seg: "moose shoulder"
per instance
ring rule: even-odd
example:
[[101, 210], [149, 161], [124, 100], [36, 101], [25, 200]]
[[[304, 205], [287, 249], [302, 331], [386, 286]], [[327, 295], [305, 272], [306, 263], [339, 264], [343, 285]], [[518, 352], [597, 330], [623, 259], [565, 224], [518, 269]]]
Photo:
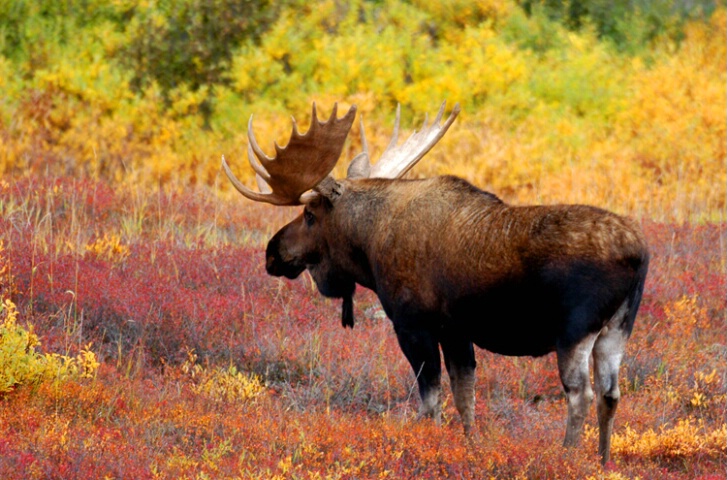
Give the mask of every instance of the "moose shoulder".
[[235, 178], [223, 158], [223, 167], [236, 188], [250, 199], [281, 205], [304, 204], [304, 212], [274, 235], [267, 246], [266, 263], [268, 274], [295, 278], [307, 268], [323, 295], [343, 299], [343, 325], [353, 327], [352, 299], [356, 283], [375, 291], [393, 325], [400, 345], [416, 375], [422, 404], [419, 414], [441, 419], [441, 349], [450, 378], [455, 402], [467, 433], [474, 423], [474, 345], [503, 355], [538, 356], [555, 351], [568, 405], [565, 445], [577, 444], [593, 394], [589, 374], [589, 358], [593, 358], [600, 435], [599, 448], [603, 463], [608, 460], [614, 415], [619, 399], [618, 372], [626, 341], [634, 325], [648, 266], [648, 251], [640, 229], [628, 219], [594, 207], [577, 205], [513, 206], [457, 177], [445, 176], [419, 180], [400, 179], [442, 137], [457, 115], [458, 107], [442, 125], [443, 105], [436, 120], [397, 146], [397, 133], [377, 164], [371, 165], [362, 126], [363, 152], [350, 163], [347, 179], [335, 180], [328, 175], [338, 159], [355, 112], [355, 107], [339, 120], [334, 112], [326, 123], [317, 121], [315, 106], [310, 130], [303, 136], [295, 128], [286, 148], [276, 146], [277, 158], [267, 157], [256, 143], [249, 123], [250, 161], [264, 193], [252, 192]]

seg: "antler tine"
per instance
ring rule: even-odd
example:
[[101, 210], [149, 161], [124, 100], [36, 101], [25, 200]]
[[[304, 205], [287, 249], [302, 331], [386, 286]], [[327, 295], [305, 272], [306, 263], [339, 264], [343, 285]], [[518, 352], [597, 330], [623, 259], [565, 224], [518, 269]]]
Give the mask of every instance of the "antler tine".
[[[446, 102], [446, 101], [442, 103], [442, 104], [436, 118], [435, 117], [434, 124], [439, 124], [443, 116], [445, 108]], [[455, 108], [459, 107], [456, 103]]]
[[236, 178], [229, 167], [223, 155], [221, 160], [223, 169], [233, 185], [238, 191], [246, 197], [252, 200], [257, 201], [275, 204], [276, 205], [285, 205], [290, 204], [285, 202], [285, 200], [278, 197], [273, 194], [255, 192], [249, 189]]
[[392, 141], [384, 152], [379, 160], [371, 169], [370, 177], [389, 178], [400, 178], [420, 160], [442, 137], [454, 121], [460, 111], [460, 107], [457, 102], [444, 124], [439, 125], [447, 102], [443, 102], [436, 118], [432, 125], [428, 126], [428, 116], [426, 116], [420, 131], [414, 133], [401, 145], [397, 146], [399, 123], [399, 107], [397, 107], [397, 114]]
[[272, 192], [272, 190], [266, 180], [258, 174], [256, 174], [256, 181], [258, 188], [258, 189], [261, 193], [268, 194]]
[[297, 123], [294, 116], [291, 115], [292, 129], [291, 138], [294, 136], [300, 136], [300, 134], [297, 127]]
[[254, 153], [252, 146], [251, 147], [252, 142], [248, 142], [248, 162], [259, 177], [266, 182], [270, 181], [270, 176], [261, 164]]
[[[421, 128], [422, 132], [424, 130], [428, 127], [429, 117], [427, 112], [425, 112], [425, 115], [423, 123]], [[441, 108], [445, 107], [443, 106], [439, 108], [441, 112]], [[416, 131], [415, 132], [416, 134]]]
[[248, 124], [248, 132], [249, 147], [254, 151], [255, 155], [260, 161], [263, 165], [267, 162], [273, 160], [265, 154], [259, 146], [254, 135], [252, 127], [253, 115], [251, 115]]
[[277, 205], [297, 205], [308, 202], [315, 193], [307, 192], [317, 187], [329, 174], [337, 162], [356, 113], [356, 107], [352, 106], [344, 117], [337, 119], [337, 104], [333, 107], [331, 117], [325, 123], [318, 120], [315, 102], [312, 107], [311, 126], [305, 134], [301, 134], [293, 118], [293, 128], [289, 142], [285, 147], [281, 147], [275, 142], [276, 157], [268, 157], [259, 146], [253, 132], [251, 116], [248, 126], [248, 148], [249, 162], [256, 174], [258, 185], [263, 193], [255, 192], [244, 186], [232, 173], [223, 156], [222, 165], [228, 177], [238, 191], [248, 198]]
[[[321, 123], [317, 117], [317, 111], [316, 104], [314, 101], [312, 104], [311, 123], [307, 132], [304, 135], [299, 132], [297, 123], [294, 117], [291, 115], [292, 127], [292, 131], [289, 143], [293, 141], [293, 139], [300, 139], [306, 136], [313, 134]], [[334, 104], [331, 117], [329, 118], [336, 118], [337, 104]], [[287, 147], [280, 147], [276, 141], [275, 145], [277, 154], [282, 151]]]
[[[400, 123], [400, 104], [397, 104], [397, 107], [395, 120], [394, 129], [391, 140], [385, 151], [386, 152], [393, 149], [398, 142], [399, 129]], [[386, 154], [384, 153], [382, 157]]]

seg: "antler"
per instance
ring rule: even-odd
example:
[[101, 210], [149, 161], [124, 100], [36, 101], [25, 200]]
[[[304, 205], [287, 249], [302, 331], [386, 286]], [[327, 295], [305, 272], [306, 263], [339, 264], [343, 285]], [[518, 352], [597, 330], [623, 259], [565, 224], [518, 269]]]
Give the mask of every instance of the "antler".
[[313, 102], [311, 125], [305, 135], [298, 132], [296, 120], [292, 118], [293, 128], [289, 142], [284, 148], [275, 143], [276, 156], [271, 158], [264, 153], [257, 143], [252, 128], [252, 115], [248, 124], [248, 160], [256, 174], [257, 182], [261, 192], [254, 192], [241, 183], [233, 174], [223, 156], [222, 166], [231, 182], [240, 193], [253, 200], [279, 205], [299, 205], [307, 202], [313, 194], [306, 192], [317, 187], [331, 172], [341, 154], [345, 140], [352, 125], [357, 106], [352, 106], [343, 118], [337, 118], [337, 104], [335, 104], [329, 120], [321, 123], [317, 118], [316, 106]]
[[363, 122], [361, 122], [361, 136], [363, 148], [363, 152], [354, 158], [348, 168], [348, 178], [374, 177], [381, 178], [400, 178], [408, 171], [439, 141], [449, 128], [460, 111], [460, 105], [456, 103], [448, 119], [440, 126], [446, 103], [443, 102], [437, 116], [432, 125], [428, 127], [428, 116], [426, 116], [421, 130], [412, 134], [402, 145], [397, 146], [400, 120], [400, 107], [397, 105], [397, 110], [393, 136], [388, 146], [377, 163], [371, 166], [366, 138], [364, 133]]

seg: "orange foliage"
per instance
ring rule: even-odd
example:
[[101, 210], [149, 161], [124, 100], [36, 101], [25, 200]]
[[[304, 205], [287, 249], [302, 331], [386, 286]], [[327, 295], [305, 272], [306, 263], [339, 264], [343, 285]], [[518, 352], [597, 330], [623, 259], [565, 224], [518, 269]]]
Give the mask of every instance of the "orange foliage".
[[[466, 441], [449, 392], [445, 395], [443, 427], [415, 417], [417, 402], [415, 380], [371, 292], [357, 291], [355, 331], [340, 329], [340, 304], [320, 298], [309, 280], [277, 281], [266, 276], [260, 254], [266, 234], [259, 231], [281, 223], [294, 211], [253, 206], [240, 208], [239, 200], [220, 201], [204, 190], [184, 193], [110, 190], [105, 185], [36, 179], [33, 184], [11, 183], [5, 190], [1, 235], [9, 262], [0, 277], [14, 276], [7, 293], [17, 298], [18, 312], [33, 320], [38, 337], [48, 349], [79, 351], [92, 339], [101, 359], [95, 380], [70, 379], [60, 388], [50, 382], [15, 390], [0, 401], [0, 477], [5, 478], [231, 478], [611, 478], [708, 478], [725, 463], [725, 356], [723, 255], [711, 248], [724, 237], [724, 224], [699, 226], [644, 225], [654, 255], [643, 303], [620, 375], [622, 396], [613, 439], [613, 463], [603, 470], [597, 462], [595, 412], [590, 412], [584, 446], [566, 451], [561, 445], [566, 407], [554, 358], [510, 358], [477, 351], [476, 438]], [[72, 248], [46, 248], [52, 239], [77, 245]]]

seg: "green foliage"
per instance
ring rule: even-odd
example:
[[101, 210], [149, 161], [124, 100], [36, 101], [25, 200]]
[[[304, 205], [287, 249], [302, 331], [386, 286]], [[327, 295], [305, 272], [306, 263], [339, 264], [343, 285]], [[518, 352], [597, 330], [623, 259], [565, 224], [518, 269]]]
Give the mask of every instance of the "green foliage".
[[528, 79], [527, 89], [541, 101], [552, 106], [555, 113], [560, 117], [564, 113], [571, 113], [578, 117], [607, 120], [620, 110], [627, 92], [622, 88], [625, 79], [623, 60], [591, 36], [585, 34], [580, 36], [572, 35], [563, 36], [568, 47], [547, 53], [540, 62], [536, 63]]
[[380, 8], [370, 2], [356, 1], [345, 4], [325, 0], [316, 5], [299, 5], [297, 9], [285, 10], [262, 40], [260, 47], [249, 40], [234, 58], [230, 76], [234, 90], [249, 100], [264, 97], [282, 100], [285, 107], [299, 107], [308, 103], [307, 95], [322, 92], [342, 98], [368, 89], [381, 101], [415, 81], [413, 70], [417, 55], [431, 47], [431, 38], [422, 26], [426, 16], [410, 6], [396, 2], [390, 9]]
[[[195, 91], [205, 88], [211, 91], [215, 85], [222, 83], [234, 49], [244, 40], [256, 41], [272, 19], [273, 9], [269, 0], [171, 0], [158, 3], [140, 3], [134, 6], [132, 16], [125, 28], [126, 44], [117, 51], [122, 64], [134, 72], [131, 84], [139, 92], [155, 81], [161, 88], [168, 101], [172, 91], [185, 87]], [[206, 103], [203, 108], [206, 116], [211, 112], [211, 105]]]
[[676, 2], [667, 0], [517, 0], [527, 14], [537, 16], [543, 13], [555, 21], [575, 30], [593, 25], [601, 38], [606, 38], [615, 43], [619, 49], [630, 52], [640, 51], [658, 36], [666, 36], [676, 40], [681, 38], [684, 22], [693, 19], [707, 19], [722, 2], [718, 0], [701, 0], [686, 2]]
[[26, 74], [32, 74], [34, 70], [51, 65], [55, 59], [54, 54], [60, 46], [81, 46], [85, 36], [82, 32], [91, 31], [107, 25], [117, 26], [123, 24], [127, 19], [125, 11], [118, 6], [123, 2], [97, 2], [82, 0], [71, 0], [60, 2], [52, 0], [20, 0], [0, 2], [0, 54], [22, 64]]
[[[302, 6], [298, 11], [286, 10], [263, 38], [260, 46], [248, 41], [234, 57], [230, 73], [231, 88], [248, 102], [256, 103], [264, 99], [274, 99], [287, 109], [304, 109], [310, 96], [325, 95], [332, 98], [367, 96], [370, 102], [392, 106], [403, 104], [405, 112], [423, 113], [431, 108], [431, 98], [445, 98], [468, 105], [479, 105], [493, 95], [507, 91], [509, 85], [522, 77], [523, 59], [515, 57], [513, 49], [498, 37], [490, 22], [473, 20], [471, 24], [462, 25], [464, 5], [458, 3], [448, 10], [428, 3], [426, 8], [391, 1], [382, 6], [359, 0], [345, 4], [329, 1], [321, 2], [314, 8]], [[469, 7], [480, 7], [474, 18], [500, 18], [504, 13], [489, 13], [487, 5], [470, 2]], [[438, 24], [440, 12], [445, 19]]]
[[531, 51], [537, 54], [541, 54], [551, 50], [562, 49], [566, 44], [566, 34], [567, 30], [564, 25], [550, 18], [542, 8], [537, 8], [526, 14], [524, 10], [516, 10], [506, 19], [501, 30], [503, 37], [507, 42], [515, 45], [522, 50]]
[[135, 0], [99, 1], [75, 0], [61, 2], [44, 0], [38, 1], [1, 2], [0, 7], [0, 53], [23, 65], [24, 72], [31, 76], [39, 70], [55, 68], [55, 61], [59, 52], [86, 53], [90, 43], [102, 43], [104, 51], [94, 59], [103, 58], [107, 67], [122, 67], [130, 72], [130, 85], [137, 92], [143, 92], [154, 83], [160, 86], [166, 105], [172, 105], [176, 90], [206, 91], [202, 113], [210, 115], [213, 87], [223, 82], [233, 50], [245, 39], [257, 39], [271, 22], [275, 10], [269, 0], [171, 0], [159, 2], [148, 2]]

